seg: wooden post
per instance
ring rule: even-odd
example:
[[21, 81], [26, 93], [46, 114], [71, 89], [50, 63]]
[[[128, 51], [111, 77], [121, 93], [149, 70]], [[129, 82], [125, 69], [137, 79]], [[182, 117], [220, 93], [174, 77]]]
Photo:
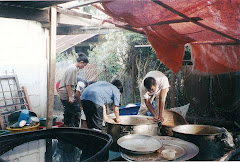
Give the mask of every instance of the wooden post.
[[52, 128], [53, 111], [54, 103], [54, 95], [55, 75], [56, 57], [56, 38], [57, 20], [57, 12], [56, 7], [51, 7], [49, 17], [50, 15], [50, 24], [49, 35], [50, 33], [49, 50], [50, 50], [48, 60], [48, 75], [47, 94], [47, 113], [46, 128]]
[[105, 62], [104, 63], [103, 67], [104, 75], [104, 81], [107, 81], [107, 70]]
[[25, 86], [22, 86], [23, 92], [25, 97], [25, 101], [26, 101], [28, 109], [31, 111], [32, 111], [32, 108], [28, 94], [28, 93]]
[[175, 75], [172, 71], [171, 76], [171, 108], [175, 107]]
[[134, 65], [135, 60], [133, 58], [132, 60], [132, 78], [131, 76], [132, 80], [132, 103], [135, 103], [135, 66], [134, 68], [135, 63]]

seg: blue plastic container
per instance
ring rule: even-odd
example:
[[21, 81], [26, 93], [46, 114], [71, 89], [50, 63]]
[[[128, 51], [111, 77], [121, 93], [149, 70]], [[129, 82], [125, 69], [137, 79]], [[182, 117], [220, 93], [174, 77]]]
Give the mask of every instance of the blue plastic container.
[[133, 103], [135, 104], [130, 104], [123, 106], [119, 108], [119, 114], [122, 115], [137, 115], [138, 111], [140, 107], [140, 103]]
[[21, 112], [18, 118], [18, 122], [22, 121], [23, 120], [27, 121], [25, 122], [29, 124], [30, 122], [29, 110], [25, 109], [24, 109], [22, 110], [21, 111]]
[[[133, 103], [135, 104], [130, 104], [123, 106], [119, 108], [119, 115], [137, 115], [140, 107], [141, 103]], [[149, 110], [147, 113], [147, 116], [152, 116], [152, 115]], [[155, 101], [153, 101], [152, 106], [153, 104], [153, 109], [155, 109]]]

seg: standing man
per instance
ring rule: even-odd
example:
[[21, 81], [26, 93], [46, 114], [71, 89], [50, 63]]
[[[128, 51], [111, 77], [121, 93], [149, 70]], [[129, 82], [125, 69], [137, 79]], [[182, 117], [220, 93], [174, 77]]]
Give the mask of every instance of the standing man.
[[[147, 73], [143, 80], [140, 88], [141, 104], [138, 114], [141, 115], [146, 115], [148, 111], [149, 110], [153, 117], [155, 121], [160, 120], [161, 120], [162, 123], [164, 121], [163, 117], [163, 113], [165, 105], [166, 97], [169, 90], [169, 83], [168, 79], [162, 72], [158, 71], [151, 71]], [[155, 98], [155, 111], [153, 108], [152, 103]]]
[[64, 125], [67, 126], [75, 127], [79, 127], [81, 112], [80, 107], [75, 97], [75, 91], [77, 83], [77, 78], [78, 70], [83, 68], [88, 64], [88, 60], [85, 54], [81, 53], [80, 53], [78, 58], [77, 58], [76, 62], [68, 67], [67, 68], [64, 73], [58, 88], [59, 89], [59, 93], [60, 99], [64, 107]]
[[105, 105], [109, 103], [113, 102], [113, 111], [116, 117], [116, 122], [119, 122], [119, 108], [118, 110], [120, 99], [120, 95], [123, 91], [123, 88], [120, 80], [115, 79], [110, 83], [104, 81], [100, 81], [92, 84], [87, 87], [83, 92], [81, 96], [81, 100], [83, 108], [83, 110], [86, 116], [87, 126], [90, 130], [92, 128], [100, 130], [104, 130], [105, 128], [103, 125], [103, 120], [106, 116], [106, 109]]

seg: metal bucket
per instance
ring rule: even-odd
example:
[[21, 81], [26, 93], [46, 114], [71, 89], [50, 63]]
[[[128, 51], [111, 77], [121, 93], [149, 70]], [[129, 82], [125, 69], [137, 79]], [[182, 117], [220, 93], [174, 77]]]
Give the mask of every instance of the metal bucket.
[[225, 131], [224, 129], [218, 127], [206, 125], [180, 125], [173, 128], [172, 127], [173, 136], [193, 143], [197, 145], [199, 148], [199, 154], [193, 159], [196, 160], [214, 160], [223, 156], [224, 154], [224, 147]]

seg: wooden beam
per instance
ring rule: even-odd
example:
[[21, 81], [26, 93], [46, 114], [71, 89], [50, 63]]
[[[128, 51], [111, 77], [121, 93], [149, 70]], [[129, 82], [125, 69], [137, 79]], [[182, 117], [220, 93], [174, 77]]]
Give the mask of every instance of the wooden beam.
[[[41, 22], [41, 23], [45, 25], [43, 26], [49, 28], [50, 24], [48, 23], [50, 22], [49, 17], [49, 10], [43, 10], [27, 8], [28, 9], [23, 8], [7, 6], [1, 6], [0, 4], [0, 17], [11, 18], [19, 19], [30, 20]], [[91, 22], [96, 24], [95, 21], [89, 20], [93, 17], [91, 15], [79, 13], [74, 11], [66, 10], [62, 9], [58, 9], [57, 12], [58, 12], [58, 16], [57, 23], [62, 24], [76, 25], [85, 26], [90, 26], [90, 24]], [[101, 20], [97, 21], [100, 22], [100, 21]]]
[[214, 46], [219, 45], [240, 45], [240, 42], [220, 42], [206, 41], [194, 41], [196, 42], [191, 42], [191, 44], [210, 44]]
[[133, 47], [153, 47], [150, 45], [136, 45]]
[[29, 20], [33, 20], [41, 22], [49, 22], [49, 11], [47, 10], [43, 10], [27, 8], [28, 9], [23, 8], [7, 6], [1, 6], [0, 4], [0, 17], [11, 18], [22, 19]]
[[85, 6], [90, 5], [95, 3], [104, 2], [110, 2], [113, 0], [95, 0], [91, 1], [83, 3], [75, 4], [71, 6], [65, 8], [67, 9], [71, 9]]
[[57, 12], [56, 7], [51, 7], [50, 10], [50, 24], [49, 35], [50, 33], [49, 50], [50, 50], [48, 60], [48, 75], [47, 94], [47, 115], [46, 128], [52, 128], [53, 111], [54, 103], [54, 97], [55, 79], [55, 75], [56, 57], [56, 39], [57, 21]]
[[92, 18], [92, 15], [88, 14], [80, 13], [75, 11], [63, 9], [57, 8], [57, 12], [65, 15], [72, 16], [80, 17], [90, 19]]
[[89, 26], [92, 24], [90, 24], [91, 22], [86, 21], [89, 19], [83, 19], [85, 18], [71, 16], [63, 14], [58, 14], [57, 17], [57, 22], [58, 24], [71, 25], [85, 26]]
[[174, 108], [175, 106], [175, 82], [176, 78], [175, 80], [175, 75], [172, 71], [171, 73], [171, 91], [170, 89], [171, 95], [171, 108]]
[[[171, 24], [175, 23], [190, 22], [189, 20], [185, 19], [176, 19], [172, 20], [169, 20], [156, 23], [149, 25], [146, 26], [160, 25]], [[191, 20], [198, 21], [202, 20], [202, 19], [198, 17], [194, 17], [192, 18], [191, 19]]]
[[219, 45], [240, 45], [240, 42], [232, 42], [234, 43], [228, 42], [223, 42], [219, 43], [215, 42], [217, 43], [212, 43], [210, 44], [214, 46]]
[[217, 30], [205, 25], [206, 24], [203, 24], [193, 19], [192, 19], [184, 14], [176, 10], [162, 2], [158, 0], [151, 0], [155, 3], [170, 11], [175, 14], [182, 17], [183, 18], [190, 21], [191, 22], [206, 29], [218, 34], [229, 39], [236, 41], [236, 42], [240, 42], [240, 40], [231, 36], [228, 35]]
[[102, 34], [106, 34], [112, 32], [116, 32], [124, 30], [120, 28], [104, 28], [106, 27], [102, 28], [103, 27], [99, 28], [100, 27], [96, 28], [95, 27], [93, 28], [89, 27], [88, 29], [82, 28], [78, 26], [63, 26], [65, 27], [58, 26], [57, 31], [57, 35], [64, 35], [81, 34], [93, 34], [97, 33]]
[[32, 108], [29, 96], [27, 90], [25, 86], [22, 86], [23, 91], [25, 98], [25, 100], [27, 104], [29, 110], [32, 111]]
[[[135, 103], [135, 86], [136, 88], [135, 83], [135, 65], [136, 58], [134, 59], [133, 57], [132, 60], [132, 71], [131, 69], [132, 75], [132, 103]], [[134, 57], [136, 56], [134, 55], [133, 55]]]
[[[85, 27], [94, 26], [99, 26], [100, 23], [96, 24], [94, 20], [93, 22], [93, 19], [87, 19], [79, 17], [69, 15], [58, 13], [57, 16], [57, 21], [58, 27], [69, 26], [67, 27], [74, 26], [78, 26], [78, 28], [85, 26]], [[41, 22], [42, 26], [42, 27], [47, 28], [51, 27], [50, 26], [49, 22]]]
[[[144, 35], [146, 34], [142, 31], [139, 31], [135, 29], [128, 25], [120, 25], [114, 24], [115, 26], [129, 31], [141, 34], [145, 34]], [[111, 23], [110, 21], [109, 23]], [[107, 22], [108, 22], [108, 21], [107, 20]]]

